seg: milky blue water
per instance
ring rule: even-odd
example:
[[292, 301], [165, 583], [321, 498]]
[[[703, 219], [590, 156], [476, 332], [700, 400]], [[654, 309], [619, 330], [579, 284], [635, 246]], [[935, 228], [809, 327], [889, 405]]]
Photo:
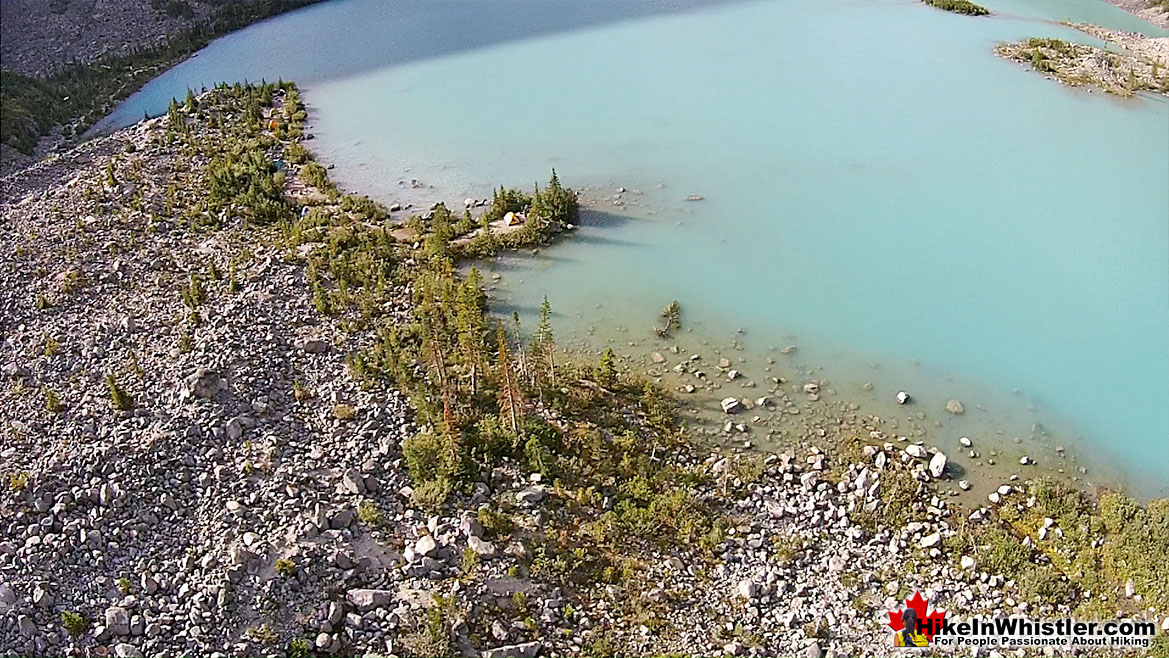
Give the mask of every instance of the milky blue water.
[[[163, 112], [170, 97], [220, 80], [297, 79], [311, 107], [315, 149], [342, 184], [390, 201], [485, 196], [494, 184], [530, 186], [555, 166], [568, 184], [585, 188], [594, 208], [577, 237], [533, 256], [502, 259], [496, 298], [529, 314], [546, 294], [557, 311], [557, 331], [565, 343], [646, 351], [665, 348], [648, 335], [659, 308], [678, 298], [691, 331], [678, 339], [685, 351], [725, 348], [738, 337], [745, 373], [761, 379], [768, 348], [797, 345], [792, 361], [884, 415], [907, 414], [889, 401], [897, 390], [911, 390], [937, 444], [954, 448], [960, 433], [1033, 439], [1035, 422], [1098, 463], [1116, 465], [1139, 494], [1169, 490], [1169, 105], [1164, 97], [1123, 100], [1065, 87], [992, 54], [994, 42], [1033, 36], [1089, 39], [1050, 20], [1077, 20], [1157, 35], [1165, 33], [1097, 0], [988, 0], [991, 18], [962, 17], [901, 0], [797, 0], [742, 2], [383, 2], [351, 0], [316, 6], [230, 35], [160, 78], [114, 112], [106, 127]], [[940, 408], [951, 396], [965, 400], [967, 415], [951, 419]]]

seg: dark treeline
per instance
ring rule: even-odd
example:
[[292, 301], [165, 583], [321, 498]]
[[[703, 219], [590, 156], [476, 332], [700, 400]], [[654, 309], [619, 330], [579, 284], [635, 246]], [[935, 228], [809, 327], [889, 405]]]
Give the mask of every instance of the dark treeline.
[[[128, 96], [164, 70], [203, 47], [213, 39], [262, 19], [313, 3], [319, 0], [257, 0], [249, 2], [222, 1], [208, 20], [176, 35], [161, 45], [136, 49], [128, 55], [107, 57], [92, 63], [71, 65], [45, 78], [37, 78], [8, 71], [0, 72], [0, 141], [26, 154], [32, 153], [39, 138], [58, 125], [66, 126], [66, 137], [79, 133], [95, 123], [117, 102]], [[163, 9], [183, 15], [185, 3], [170, 3]]]

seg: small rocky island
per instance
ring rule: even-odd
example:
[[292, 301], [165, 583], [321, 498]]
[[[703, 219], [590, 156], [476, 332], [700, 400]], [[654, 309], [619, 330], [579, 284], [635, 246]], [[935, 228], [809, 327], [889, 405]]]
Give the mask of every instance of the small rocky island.
[[1169, 37], [1149, 37], [1136, 33], [1119, 32], [1085, 24], [1071, 24], [1076, 28], [1109, 44], [1109, 49], [1052, 38], [1031, 38], [1015, 43], [998, 44], [995, 50], [999, 55], [1030, 65], [1034, 71], [1048, 74], [1067, 85], [1095, 87], [1109, 93], [1127, 97], [1139, 92], [1169, 94]]
[[974, 16], [984, 16], [990, 14], [989, 10], [982, 6], [966, 0], [922, 0], [927, 4], [937, 8], [956, 13]]
[[[1083, 492], [1062, 481], [1012, 476], [973, 509], [954, 504], [936, 485], [962, 478], [962, 458], [878, 429], [861, 435], [824, 421], [800, 445], [779, 453], [724, 454], [690, 440], [669, 394], [619, 367], [611, 351], [592, 364], [558, 350], [547, 323], [525, 333], [490, 316], [477, 271], [458, 275], [464, 257], [543, 243], [576, 220], [578, 197], [555, 176], [531, 194], [502, 189], [458, 215], [440, 204], [408, 217], [336, 188], [305, 146], [305, 111], [293, 84], [217, 88], [173, 105], [167, 115], [82, 144], [2, 180], [3, 269], [0, 273], [0, 393], [5, 441], [0, 446], [0, 653], [7, 655], [242, 656], [833, 655], [890, 653], [889, 613], [918, 591], [935, 606], [962, 614], [1144, 618], [1169, 631], [1169, 499], [1141, 505], [1114, 491]], [[525, 217], [523, 229], [497, 237], [490, 228], [508, 214]], [[723, 405], [729, 418], [760, 401], [733, 399]], [[1164, 634], [1148, 655], [1165, 655]]]

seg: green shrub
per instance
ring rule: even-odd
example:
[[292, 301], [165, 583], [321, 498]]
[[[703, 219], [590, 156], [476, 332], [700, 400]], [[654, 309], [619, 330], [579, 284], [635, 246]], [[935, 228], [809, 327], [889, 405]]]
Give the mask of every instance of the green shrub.
[[246, 636], [253, 641], [263, 644], [269, 644], [275, 642], [278, 637], [276, 632], [272, 627], [265, 623], [255, 627], [248, 628], [246, 632]]
[[514, 524], [509, 516], [493, 508], [487, 507], [481, 507], [477, 513], [477, 519], [488, 535], [490, 537], [495, 537], [504, 536], [511, 532], [514, 527]]
[[1104, 569], [1118, 584], [1132, 579], [1138, 592], [1148, 604], [1162, 609], [1169, 606], [1169, 541], [1169, 498], [1152, 499], [1145, 508], [1120, 492], [1107, 492], [1100, 496], [1100, 515], [1107, 532], [1101, 554]]
[[203, 286], [201, 279], [197, 273], [192, 272], [189, 276], [188, 280], [188, 284], [181, 292], [181, 298], [184, 304], [193, 311], [207, 299], [207, 293]]
[[439, 477], [439, 478], [417, 484], [414, 488], [411, 498], [412, 502], [422, 508], [433, 511], [441, 507], [450, 495], [453, 486], [447, 477]]
[[208, 210], [213, 214], [221, 212], [233, 214], [240, 213], [251, 221], [261, 224], [269, 224], [289, 219], [292, 214], [291, 207], [285, 198], [281, 187], [274, 178], [275, 166], [258, 144], [237, 144], [234, 148], [219, 150], [207, 169], [210, 188], [207, 197]]
[[288, 658], [310, 658], [312, 655], [310, 643], [304, 638], [295, 638], [289, 642], [285, 652]]
[[72, 611], [64, 611], [61, 613], [62, 625], [71, 637], [78, 637], [85, 633], [90, 627], [90, 623], [88, 619], [80, 613]]
[[43, 390], [46, 402], [46, 408], [49, 412], [58, 413], [66, 408], [55, 391], [49, 387], [45, 386]]
[[346, 194], [341, 197], [341, 210], [348, 212], [352, 212], [363, 216], [372, 221], [379, 221], [385, 218], [388, 213], [384, 206], [366, 196], [355, 196]]
[[460, 446], [444, 435], [431, 432], [424, 432], [416, 435], [403, 442], [403, 451], [411, 478], [416, 482], [432, 481], [442, 477], [456, 476], [460, 471]]
[[128, 411], [134, 407], [134, 401], [132, 396], [121, 388], [118, 384], [114, 373], [109, 373], [106, 378], [107, 386], [109, 390], [113, 407], [117, 410], [122, 411]]
[[1050, 604], [1075, 603], [1075, 589], [1071, 583], [1059, 573], [1048, 566], [1029, 565], [1018, 577], [1017, 582], [1018, 590], [1022, 598], [1032, 602]]
[[374, 502], [366, 500], [361, 502], [358, 507], [358, 518], [361, 523], [371, 526], [376, 526], [380, 525], [383, 519], [382, 515], [378, 507]]
[[1030, 563], [1030, 551], [1016, 536], [998, 527], [992, 527], [978, 538], [979, 546], [982, 550], [982, 562], [989, 571], [1000, 573], [1009, 578], [1016, 578]]
[[303, 181], [307, 184], [315, 187], [327, 196], [333, 198], [337, 196], [339, 192], [335, 185], [329, 180], [327, 172], [325, 168], [316, 162], [310, 162], [301, 169], [300, 176]]
[[289, 163], [294, 164], [302, 164], [311, 159], [311, 153], [299, 143], [291, 143], [285, 148], [284, 153], [285, 160]]

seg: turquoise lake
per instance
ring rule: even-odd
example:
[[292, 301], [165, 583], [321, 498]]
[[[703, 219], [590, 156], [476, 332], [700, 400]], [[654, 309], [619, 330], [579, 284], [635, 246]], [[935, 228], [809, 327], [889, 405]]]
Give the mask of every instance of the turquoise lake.
[[[594, 350], [607, 344], [638, 359], [676, 343], [687, 353], [732, 349], [745, 375], [762, 380], [774, 347], [798, 346], [784, 367], [830, 381], [842, 396], [884, 416], [924, 412], [931, 443], [956, 452], [960, 434], [1029, 448], [1033, 440], [1065, 445], [1142, 496], [1169, 493], [1169, 102], [1163, 97], [1120, 99], [1064, 86], [993, 54], [994, 43], [1037, 35], [1093, 41], [1053, 21], [1076, 20], [1155, 35], [1167, 34], [1098, 0], [986, 0], [992, 18], [957, 16], [909, 0], [647, 1], [410, 1], [339, 0], [273, 19], [218, 40], [132, 97], [98, 128], [111, 128], [164, 112], [170, 98], [223, 80], [296, 79], [310, 107], [314, 150], [342, 186], [387, 201], [422, 203], [486, 196], [499, 184], [529, 188], [556, 167], [566, 184], [583, 189], [590, 206], [575, 237], [534, 254], [499, 259], [484, 268], [501, 276], [491, 292], [502, 310], [531, 317], [546, 294], [556, 312], [556, 333], [563, 344]], [[674, 298], [681, 302], [686, 332], [669, 343], [651, 336], [659, 310]], [[941, 408], [950, 397], [964, 400], [967, 414], [951, 419]], [[891, 401], [898, 390], [910, 391], [916, 404], [901, 408]]]

